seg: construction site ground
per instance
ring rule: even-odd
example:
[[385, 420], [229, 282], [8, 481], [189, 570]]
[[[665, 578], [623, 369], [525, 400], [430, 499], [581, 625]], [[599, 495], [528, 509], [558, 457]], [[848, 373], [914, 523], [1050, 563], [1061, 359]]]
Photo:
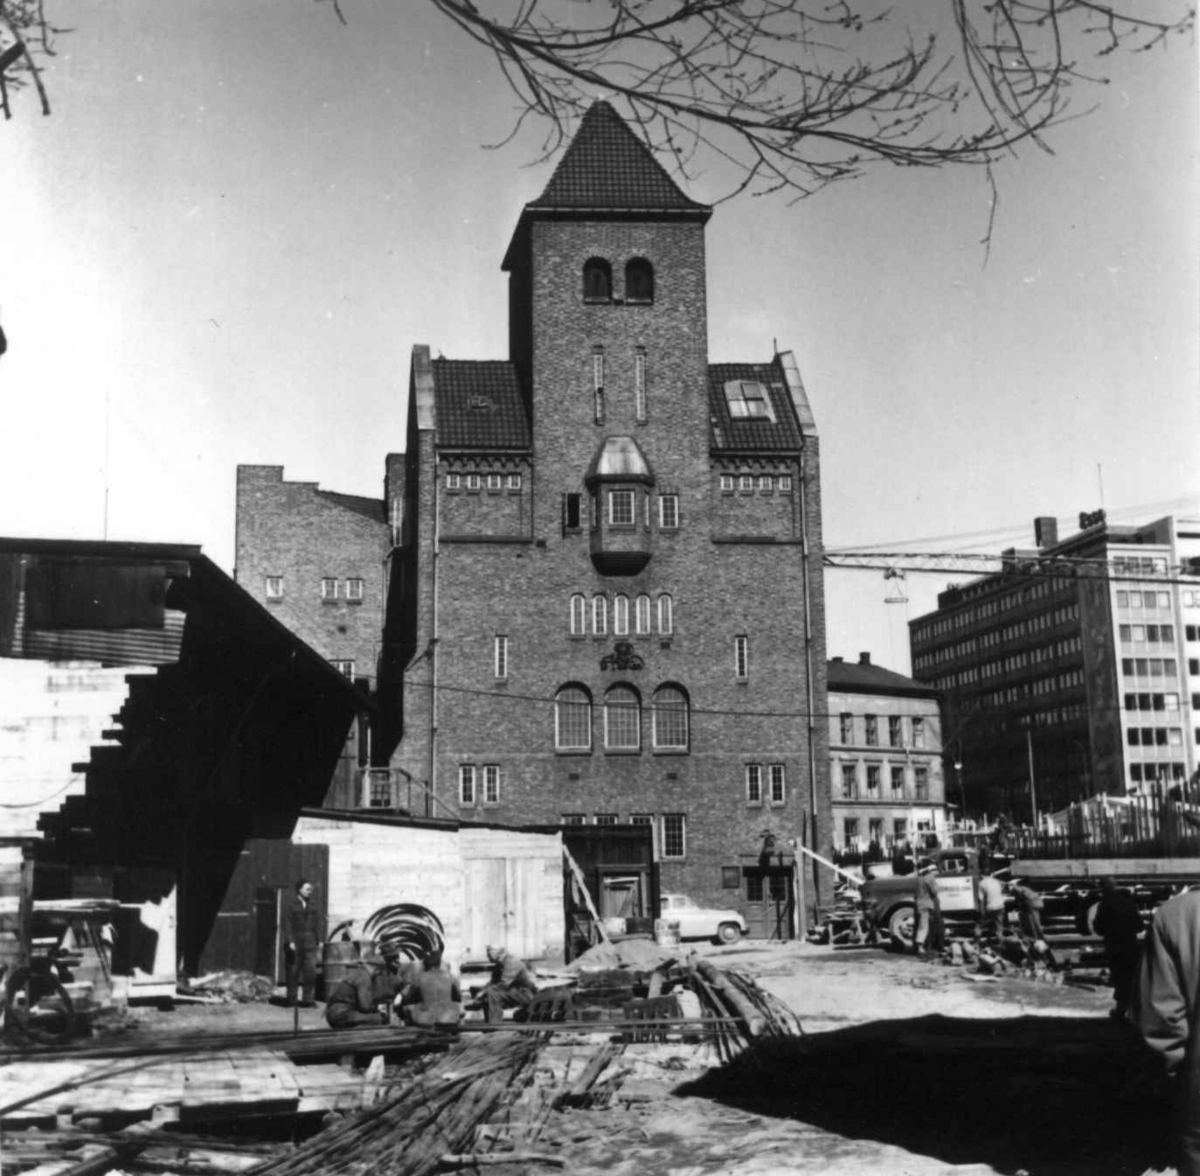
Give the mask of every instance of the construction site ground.
[[[1056, 984], [1022, 978], [970, 979], [966, 970], [882, 950], [748, 941], [729, 947], [695, 947], [716, 965], [748, 975], [795, 1011], [805, 1032], [799, 1037], [771, 1037], [720, 1066], [709, 1048], [667, 1043], [630, 1047], [628, 1077], [608, 1105], [557, 1111], [538, 1151], [560, 1155], [563, 1170], [586, 1176], [695, 1176], [714, 1172], [744, 1176], [801, 1171], [849, 1174], [1027, 1173], [1031, 1176], [1134, 1176], [1166, 1169], [1170, 1128], [1165, 1088], [1155, 1066], [1127, 1027], [1109, 1019], [1110, 995], [1106, 987]], [[290, 1029], [296, 1012], [273, 1003], [234, 1003], [132, 1010], [128, 1041], [159, 1036], [252, 1034]], [[298, 1010], [301, 1034], [323, 1031], [322, 1008]]]

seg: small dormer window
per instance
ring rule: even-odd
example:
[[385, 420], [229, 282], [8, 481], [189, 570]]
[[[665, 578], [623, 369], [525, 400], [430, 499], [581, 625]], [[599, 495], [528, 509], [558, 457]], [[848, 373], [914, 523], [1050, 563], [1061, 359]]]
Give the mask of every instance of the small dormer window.
[[654, 272], [650, 262], [643, 258], [633, 258], [627, 264], [625, 270], [625, 301], [631, 304], [651, 304], [654, 299]]
[[591, 258], [585, 264], [583, 270], [583, 293], [584, 301], [590, 303], [612, 302], [612, 272], [610, 262], [601, 258]]
[[760, 382], [747, 380], [732, 380], [725, 383], [724, 389], [730, 416], [734, 419], [765, 419], [773, 422], [775, 418], [769, 392], [766, 386]]

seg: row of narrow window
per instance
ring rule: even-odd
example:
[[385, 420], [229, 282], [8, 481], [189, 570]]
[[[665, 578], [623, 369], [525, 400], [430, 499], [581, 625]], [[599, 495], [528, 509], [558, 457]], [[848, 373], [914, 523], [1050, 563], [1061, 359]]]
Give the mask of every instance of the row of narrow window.
[[792, 475], [788, 474], [777, 475], [723, 474], [719, 476], [721, 493], [730, 494], [737, 492], [748, 494], [756, 492], [766, 494], [775, 492], [791, 494], [793, 482]]
[[[623, 300], [625, 304], [648, 305], [653, 303], [655, 290], [654, 268], [644, 257], [633, 257], [624, 266], [624, 291]], [[583, 300], [588, 303], [610, 303], [614, 301], [612, 262], [604, 258], [591, 257], [584, 263], [582, 275], [582, 290]]]
[[[905, 742], [905, 722], [903, 716], [888, 716], [888, 746], [895, 748], [910, 746], [922, 749], [925, 745], [925, 722], [922, 716], [911, 716], [908, 721], [909, 744]], [[880, 731], [879, 716], [865, 713], [862, 717], [863, 723], [863, 743], [867, 746], [880, 746]], [[856, 740], [856, 716], [849, 712], [839, 713], [839, 741], [844, 744], [854, 744]]]
[[[334, 601], [338, 599], [359, 603], [364, 599], [365, 584], [363, 578], [353, 577], [342, 580], [336, 577], [326, 577], [319, 580], [319, 596], [322, 601]], [[265, 595], [268, 600], [282, 600], [284, 596], [284, 577], [280, 575], [269, 575], [264, 578]]]
[[[573, 637], [587, 635], [589, 615], [592, 635], [603, 636], [608, 635], [610, 620], [610, 602], [606, 594], [598, 593], [591, 598], [590, 607], [584, 594], [574, 594], [570, 599], [569, 615], [570, 633]], [[639, 635], [650, 635], [652, 620], [657, 620], [657, 632], [666, 637], [673, 633], [673, 601], [671, 595], [664, 593], [658, 596], [656, 604], [646, 593], [634, 598], [632, 612], [633, 632]], [[623, 594], [616, 594], [611, 603], [611, 621], [613, 634], [619, 636], [629, 635], [631, 619], [630, 598]]]
[[518, 473], [503, 474], [499, 473], [485, 473], [472, 472], [466, 473], [448, 472], [445, 484], [448, 491], [454, 492], [464, 490], [468, 492], [478, 492], [485, 489], [489, 492], [496, 493], [505, 490], [512, 492], [520, 491], [522, 484], [522, 475]]
[[[629, 685], [617, 684], [606, 690], [601, 707], [601, 740], [605, 751], [634, 752], [642, 749], [642, 702], [639, 693]], [[555, 746], [558, 751], [589, 752], [593, 749], [594, 708], [591, 693], [583, 685], [573, 684], [560, 688], [555, 697]], [[689, 699], [680, 687], [664, 684], [654, 692], [650, 709], [652, 748], [663, 751], [687, 751], [689, 744]]]
[[[841, 799], [856, 800], [861, 797], [858, 764], [841, 764]], [[882, 800], [882, 765], [868, 764], [866, 768], [865, 800]], [[890, 769], [890, 799], [894, 802], [903, 802], [908, 795], [906, 783], [906, 768], [893, 765]], [[924, 802], [930, 799], [928, 767], [916, 765], [913, 770], [913, 799]]]

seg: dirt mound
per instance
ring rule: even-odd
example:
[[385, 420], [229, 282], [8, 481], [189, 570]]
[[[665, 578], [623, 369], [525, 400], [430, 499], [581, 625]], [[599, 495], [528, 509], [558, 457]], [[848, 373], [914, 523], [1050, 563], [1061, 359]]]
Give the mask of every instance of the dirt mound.
[[568, 965], [565, 970], [572, 974], [587, 970], [626, 967], [631, 969], [650, 971], [679, 956], [679, 948], [662, 948], [651, 939], [637, 938], [597, 944]]

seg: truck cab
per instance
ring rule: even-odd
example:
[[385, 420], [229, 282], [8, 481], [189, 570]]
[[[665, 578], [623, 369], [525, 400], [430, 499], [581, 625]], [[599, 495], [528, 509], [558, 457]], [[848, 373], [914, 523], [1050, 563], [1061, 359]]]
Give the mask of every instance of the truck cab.
[[917, 858], [911, 873], [868, 879], [860, 891], [864, 914], [875, 927], [888, 933], [896, 945], [912, 944], [915, 916], [916, 882], [919, 871], [931, 864], [936, 865], [938, 872], [937, 886], [939, 902], [943, 916], [947, 921], [975, 921], [978, 909], [979, 856], [977, 850], [958, 847], [947, 847], [926, 852]]

